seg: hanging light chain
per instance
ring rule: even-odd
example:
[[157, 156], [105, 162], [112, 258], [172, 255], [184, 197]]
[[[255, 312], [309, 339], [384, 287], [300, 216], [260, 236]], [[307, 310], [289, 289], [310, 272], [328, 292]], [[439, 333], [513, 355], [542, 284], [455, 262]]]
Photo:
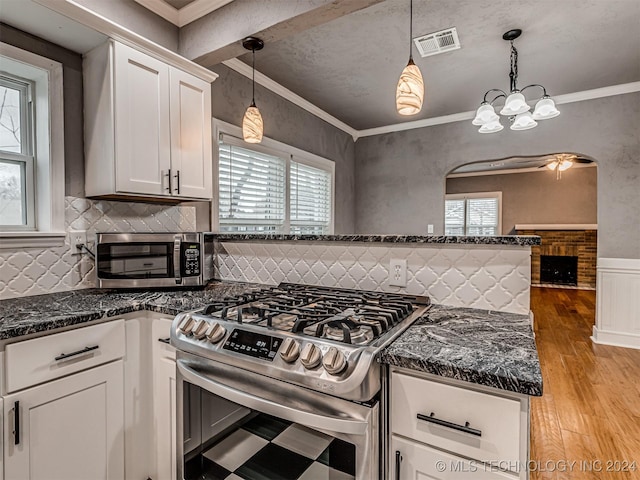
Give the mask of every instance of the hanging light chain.
[[510, 81], [510, 91], [512, 92], [517, 90], [518, 65], [518, 53], [515, 47], [512, 39], [510, 42], [511, 47], [510, 62], [510, 75], [509, 73]]
[[252, 101], [251, 106], [255, 106], [255, 48], [252, 48]]
[[410, 0], [410, 36], [409, 47], [410, 53], [409, 51], [409, 56], [410, 62], [412, 59], [412, 45], [413, 39], [412, 30], [412, 26], [413, 22], [412, 21], [413, 15], [412, 10], [413, 0]]

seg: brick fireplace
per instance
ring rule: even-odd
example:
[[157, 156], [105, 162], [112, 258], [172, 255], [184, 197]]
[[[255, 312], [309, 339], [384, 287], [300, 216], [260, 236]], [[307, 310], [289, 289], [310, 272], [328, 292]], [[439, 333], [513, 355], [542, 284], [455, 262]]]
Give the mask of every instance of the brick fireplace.
[[[569, 285], [574, 283], [566, 280], [568, 272], [562, 270], [563, 266], [572, 264], [572, 260], [559, 258], [556, 259], [559, 280], [555, 282], [541, 281], [541, 257], [577, 257], [577, 279], [575, 283], [578, 287], [595, 288], [596, 284], [597, 240], [597, 230], [589, 229], [553, 229], [548, 226], [544, 228], [523, 228], [517, 225], [516, 229], [517, 235], [536, 235], [541, 237], [542, 241], [540, 246], [533, 246], [531, 263], [532, 269], [532, 284], [537, 285], [549, 283], [556, 283], [560, 285]], [[545, 263], [549, 262], [545, 258]]]

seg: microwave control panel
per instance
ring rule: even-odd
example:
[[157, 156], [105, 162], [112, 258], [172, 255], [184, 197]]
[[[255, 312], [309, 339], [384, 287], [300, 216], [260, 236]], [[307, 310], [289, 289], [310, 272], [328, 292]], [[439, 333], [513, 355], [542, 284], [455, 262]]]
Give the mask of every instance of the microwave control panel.
[[201, 256], [200, 245], [196, 243], [184, 243], [182, 246], [181, 271], [181, 276], [186, 277], [195, 276], [199, 276], [201, 272]]

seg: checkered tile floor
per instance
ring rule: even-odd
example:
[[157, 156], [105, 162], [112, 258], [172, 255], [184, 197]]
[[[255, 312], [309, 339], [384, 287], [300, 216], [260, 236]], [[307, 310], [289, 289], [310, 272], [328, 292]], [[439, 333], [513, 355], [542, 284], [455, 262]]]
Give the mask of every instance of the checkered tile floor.
[[324, 434], [306, 427], [263, 414], [259, 414], [224, 438], [202, 454], [185, 464], [185, 480], [192, 480], [315, 480], [340, 480], [355, 479], [355, 447], [351, 444]]

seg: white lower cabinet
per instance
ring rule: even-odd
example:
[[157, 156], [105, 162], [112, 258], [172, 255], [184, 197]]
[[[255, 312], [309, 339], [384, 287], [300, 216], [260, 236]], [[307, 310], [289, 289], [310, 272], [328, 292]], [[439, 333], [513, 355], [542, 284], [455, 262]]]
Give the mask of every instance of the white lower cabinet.
[[124, 479], [124, 428], [123, 361], [119, 360], [18, 392], [4, 397], [4, 472], [7, 479], [49, 480], [60, 479], [95, 480]]
[[176, 455], [176, 377], [175, 350], [165, 342], [169, 337], [171, 319], [154, 319], [152, 325], [153, 387], [154, 434], [155, 452], [155, 475], [154, 480], [166, 480], [175, 479], [177, 470]]
[[396, 480], [461, 480], [465, 479], [474, 480], [515, 480], [513, 475], [499, 471], [479, 462], [469, 460], [435, 449], [423, 444], [392, 435], [391, 444], [392, 472], [391, 479]]
[[388, 478], [394, 480], [413, 479], [527, 479], [526, 467], [528, 461], [529, 407], [528, 397], [521, 395], [398, 368], [392, 368], [389, 390], [389, 410], [390, 440]]

